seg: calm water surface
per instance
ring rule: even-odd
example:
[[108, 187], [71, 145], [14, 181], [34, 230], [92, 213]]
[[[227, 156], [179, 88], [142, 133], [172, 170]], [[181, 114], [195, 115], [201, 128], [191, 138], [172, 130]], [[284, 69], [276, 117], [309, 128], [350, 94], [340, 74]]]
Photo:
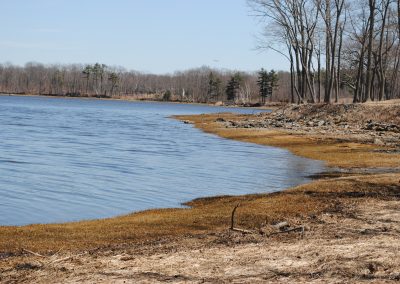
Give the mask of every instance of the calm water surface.
[[181, 203], [199, 197], [229, 194], [234, 195], [275, 191], [306, 182], [306, 176], [323, 170], [323, 163], [297, 157], [284, 150], [228, 140], [204, 133], [188, 125], [166, 117], [176, 114], [196, 114], [226, 111], [243, 112], [254, 112], [255, 110], [187, 105], [90, 100], [0, 96], [0, 225], [21, 225], [33, 223], [48, 223], [110, 217], [144, 209], [166, 207], [180, 207]]

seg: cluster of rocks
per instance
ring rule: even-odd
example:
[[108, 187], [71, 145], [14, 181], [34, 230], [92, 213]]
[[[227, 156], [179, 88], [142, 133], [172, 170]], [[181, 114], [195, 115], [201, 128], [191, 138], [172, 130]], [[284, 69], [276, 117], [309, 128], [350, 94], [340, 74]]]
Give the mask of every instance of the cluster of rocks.
[[372, 120], [369, 120], [363, 129], [365, 130], [369, 130], [385, 132], [391, 132], [400, 133], [400, 126], [393, 124], [389, 124], [373, 122]]
[[323, 111], [304, 114], [301, 113], [301, 107], [295, 106], [288, 109], [280, 109], [270, 113], [249, 116], [238, 120], [231, 120], [227, 121], [221, 118], [217, 120], [226, 127], [231, 128], [277, 128], [303, 134], [307, 134], [326, 135], [332, 138], [350, 140], [355, 140], [365, 143], [373, 143], [379, 145], [383, 145], [400, 147], [400, 126], [392, 123], [386, 123], [369, 120], [365, 122], [348, 119], [350, 116], [347, 109], [342, 108], [340, 111], [330, 112]]

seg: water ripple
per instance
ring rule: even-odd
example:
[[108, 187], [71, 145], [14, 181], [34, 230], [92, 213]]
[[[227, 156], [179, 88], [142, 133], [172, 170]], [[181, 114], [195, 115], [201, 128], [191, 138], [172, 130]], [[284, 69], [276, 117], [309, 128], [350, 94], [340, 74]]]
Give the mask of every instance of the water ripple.
[[[0, 225], [20, 225], [34, 223], [48, 223], [109, 217], [146, 209], [165, 207], [180, 207], [182, 203], [198, 197], [275, 191], [306, 182], [307, 176], [322, 170], [323, 165], [319, 162], [296, 157], [284, 150], [228, 140], [204, 133], [194, 127], [166, 117], [177, 114], [194, 114], [226, 111], [227, 109], [202, 106], [153, 103], [135, 103], [111, 101], [97, 101], [10, 97], [0, 97], [0, 175]], [[241, 112], [248, 111], [243, 109], [228, 109]]]

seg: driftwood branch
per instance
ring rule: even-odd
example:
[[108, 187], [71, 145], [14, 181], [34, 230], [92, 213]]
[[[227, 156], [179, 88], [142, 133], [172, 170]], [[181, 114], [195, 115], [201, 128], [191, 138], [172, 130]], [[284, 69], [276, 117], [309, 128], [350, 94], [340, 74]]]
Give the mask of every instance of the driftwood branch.
[[45, 258], [47, 257], [40, 254], [26, 249], [22, 249], [23, 251], [28, 253], [39, 257]]
[[235, 215], [236, 211], [241, 204], [239, 202], [233, 209], [231, 215], [231, 223], [230, 230], [233, 231], [242, 233], [247, 234], [253, 234], [257, 232], [249, 230], [239, 228], [235, 228]]
[[60, 259], [55, 260], [49, 263], [51, 264], [55, 264], [61, 262], [66, 261], [74, 257], [70, 256], [68, 257], [67, 257]]
[[[305, 229], [304, 226], [297, 227], [293, 228], [290, 228], [288, 222], [281, 222], [274, 225], [272, 226], [281, 231], [279, 231], [270, 234], [267, 236], [271, 236], [284, 233], [297, 232], [301, 232], [301, 238], [302, 236], [303, 238]], [[235, 228], [235, 215], [237, 210], [240, 206], [242, 204], [238, 203], [233, 209], [231, 215], [231, 223], [230, 230], [233, 231], [242, 233], [247, 234], [255, 234], [259, 232], [257, 232], [252, 230], [248, 230], [239, 228]], [[260, 232], [261, 234], [265, 234], [261, 231]]]
[[[46, 263], [42, 263], [42, 265], [44, 264], [48, 265], [49, 264], [54, 264], [66, 261], [72, 259], [76, 257], [79, 257], [84, 255], [87, 253], [81, 253], [83, 254], [73, 255], [59, 259], [51, 260]], [[32, 251], [23, 248], [22, 250], [27, 253], [43, 258], [48, 258], [48, 257]], [[60, 250], [53, 254], [50, 258], [52, 258], [56, 256], [62, 249], [60, 249]]]
[[53, 261], [50, 262], [50, 264], [53, 264], [58, 263], [72, 259], [76, 257], [79, 257], [84, 255], [84, 253], [76, 255], [74, 255], [59, 259], [57, 259]]
[[240, 203], [238, 203], [234, 208], [231, 215], [231, 225], [230, 229], [233, 230], [234, 230], [234, 222], [235, 214], [237, 209], [240, 205]]
[[73, 255], [66, 257], [57, 259], [50, 261], [47, 263], [45, 264], [50, 265], [51, 265], [59, 263], [66, 261], [82, 256], [86, 254], [87, 253], [80, 253], [82, 254]]
[[237, 228], [230, 228], [230, 230], [237, 232], [243, 233], [246, 234], [253, 234], [257, 232], [249, 230], [248, 230]]

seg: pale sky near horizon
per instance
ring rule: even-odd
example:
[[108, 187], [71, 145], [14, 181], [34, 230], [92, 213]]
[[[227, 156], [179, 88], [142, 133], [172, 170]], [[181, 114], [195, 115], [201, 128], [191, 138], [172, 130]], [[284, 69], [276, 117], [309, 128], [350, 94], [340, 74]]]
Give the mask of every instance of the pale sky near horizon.
[[0, 20], [0, 63], [8, 62], [19, 65], [23, 65], [28, 62], [37, 62], [48, 64], [94, 63], [98, 62], [113, 66], [121, 66], [131, 70], [161, 74], [203, 66], [209, 66], [214, 68], [249, 71], [254, 71], [262, 68], [280, 70], [288, 70], [288, 64], [283, 57], [271, 51], [265, 53], [255, 49], [257, 42], [256, 38], [262, 27], [252, 15], [245, 0], [71, 0], [0, 0], [2, 13]]

